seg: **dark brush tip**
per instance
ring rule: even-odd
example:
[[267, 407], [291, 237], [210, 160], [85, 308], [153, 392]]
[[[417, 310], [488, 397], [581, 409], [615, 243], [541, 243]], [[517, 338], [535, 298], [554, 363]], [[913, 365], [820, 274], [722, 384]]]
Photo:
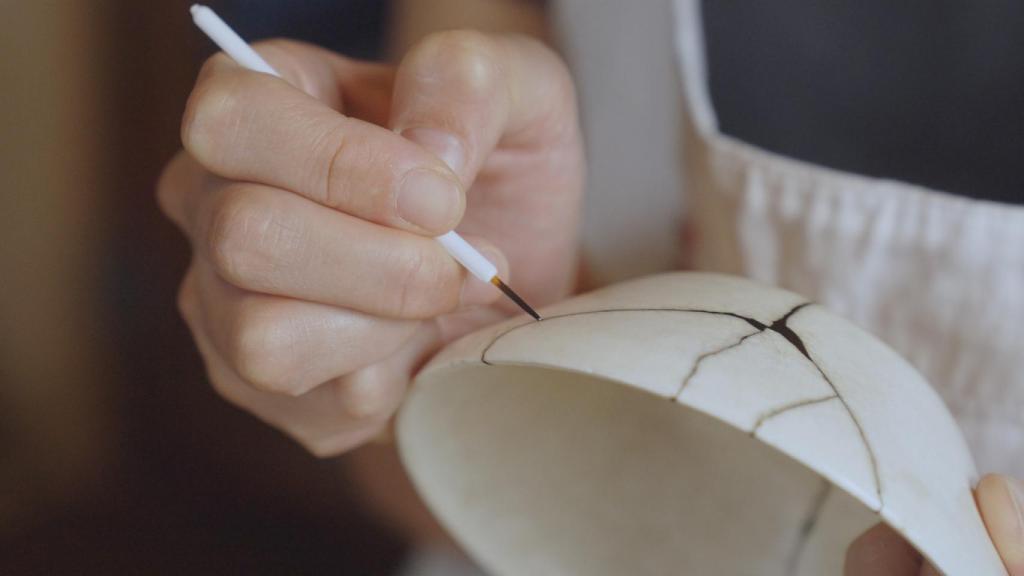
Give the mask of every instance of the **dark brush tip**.
[[496, 275], [491, 282], [496, 286], [509, 298], [514, 302], [523, 310], [537, 321], [541, 320], [540, 315], [516, 293], [499, 278]]

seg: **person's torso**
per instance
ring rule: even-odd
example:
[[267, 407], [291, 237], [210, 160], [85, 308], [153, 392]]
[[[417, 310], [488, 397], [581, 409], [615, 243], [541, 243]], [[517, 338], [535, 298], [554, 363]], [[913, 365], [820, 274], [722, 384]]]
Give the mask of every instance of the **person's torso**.
[[[688, 258], [698, 268], [739, 274], [801, 292], [877, 334], [921, 370], [943, 397], [961, 425], [981, 469], [1024, 474], [1024, 354], [1018, 354], [1024, 332], [1024, 207], [979, 198], [1019, 200], [1024, 193], [1007, 180], [1016, 169], [999, 164], [1000, 178], [977, 178], [979, 189], [971, 189], [970, 170], [953, 167], [907, 147], [908, 169], [885, 167], [870, 155], [847, 153], [864, 144], [866, 130], [834, 131], [827, 146], [799, 140], [823, 137], [793, 120], [791, 128], [773, 115], [771, 104], [787, 94], [784, 81], [774, 99], [758, 93], [748, 81], [731, 83], [751, 93], [729, 92], [729, 72], [711, 71], [723, 93], [712, 100], [700, 7], [692, 0], [621, 3], [560, 0], [553, 10], [578, 83], [588, 151], [589, 176], [584, 236], [585, 252], [593, 278], [600, 284], [669, 268]], [[766, 138], [783, 131], [778, 149], [832, 165], [828, 167], [775, 152], [722, 132], [714, 104], [720, 99], [733, 110], [748, 110], [747, 124]], [[893, 123], [900, 115], [885, 108], [890, 116], [861, 118], [896, 141], [913, 144], [915, 122]], [[751, 32], [732, 39], [716, 38], [714, 43], [726, 56], [731, 41], [735, 50], [751, 50]], [[737, 14], [716, 6], [715, 21], [706, 29], [722, 34]], [[816, 113], [850, 114], [838, 101], [825, 97]], [[862, 71], [864, 90], [883, 91], [894, 87]], [[971, 163], [970, 154], [954, 154], [956, 146], [936, 147], [954, 162]], [[944, 180], [957, 195], [929, 188]], [[816, 39], [837, 53], [827, 34]], [[861, 69], [873, 60], [858, 53]], [[684, 234], [683, 217], [694, 225]], [[759, 54], [762, 68], [772, 56]], [[903, 181], [919, 174], [916, 185]]]

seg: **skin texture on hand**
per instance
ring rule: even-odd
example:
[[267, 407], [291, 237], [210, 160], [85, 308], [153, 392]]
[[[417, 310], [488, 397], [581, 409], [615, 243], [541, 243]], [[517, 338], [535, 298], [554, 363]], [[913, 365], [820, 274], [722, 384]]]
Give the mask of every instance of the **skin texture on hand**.
[[472, 278], [431, 238], [454, 227], [498, 266], [500, 275], [537, 306], [560, 299], [572, 290], [576, 275], [578, 218], [583, 184], [583, 163], [573, 88], [564, 64], [541, 43], [524, 38], [456, 31], [434, 34], [415, 45], [397, 67], [354, 61], [309, 45], [287, 41], [260, 42], [255, 47], [285, 79], [245, 70], [221, 54], [211, 58], [201, 71], [182, 120], [183, 151], [168, 166], [157, 189], [160, 205], [192, 243], [194, 259], [180, 289], [179, 306], [205, 361], [212, 385], [223, 397], [290, 435], [318, 456], [341, 453], [379, 434], [395, 410], [412, 375], [441, 345], [469, 331], [515, 312], [493, 287]]
[[[1010, 576], [1024, 576], [1024, 482], [999, 475], [987, 475], [979, 483], [975, 493], [978, 507], [992, 540], [1004, 563]], [[939, 573], [922, 559], [921, 555], [892, 529], [880, 523], [853, 542], [847, 552], [844, 570], [845, 576], [933, 576]]]

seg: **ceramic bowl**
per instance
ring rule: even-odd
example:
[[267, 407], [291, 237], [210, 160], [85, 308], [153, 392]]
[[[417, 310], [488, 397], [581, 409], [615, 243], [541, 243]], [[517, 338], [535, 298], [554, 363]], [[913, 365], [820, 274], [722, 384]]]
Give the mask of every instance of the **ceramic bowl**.
[[444, 350], [420, 373], [400, 414], [397, 431], [402, 459], [420, 493], [444, 525], [487, 572], [500, 575], [634, 575], [695, 574], [779, 576], [841, 574], [845, 549], [855, 537], [880, 520], [890, 524], [941, 570], [952, 575], [1005, 574], [971, 496], [977, 473], [958, 427], [935, 392], [912, 367], [878, 339], [797, 294], [733, 277], [693, 273], [674, 273], [635, 280], [580, 296], [542, 310], [543, 322], [521, 317], [467, 336]]

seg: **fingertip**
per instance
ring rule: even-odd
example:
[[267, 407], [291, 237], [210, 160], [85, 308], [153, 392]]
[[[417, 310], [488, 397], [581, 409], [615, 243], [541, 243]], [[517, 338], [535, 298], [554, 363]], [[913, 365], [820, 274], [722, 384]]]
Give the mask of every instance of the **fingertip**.
[[405, 55], [396, 72], [389, 126], [397, 133], [432, 153], [468, 183], [473, 174], [502, 136], [507, 116], [509, 90], [502, 72], [502, 54], [493, 38], [479, 32], [464, 30], [436, 32], [421, 40]]
[[[426, 36], [408, 51], [399, 66], [398, 72], [400, 79], [408, 79], [410, 84], [399, 83], [396, 95], [398, 99], [421, 96], [424, 88], [436, 86], [457, 97], [459, 102], [485, 102], [503, 94], [500, 87], [503, 59], [499, 46], [492, 37], [479, 31], [463, 29], [439, 31]], [[410, 112], [400, 105], [398, 111], [399, 115]], [[439, 92], [434, 92], [431, 96], [436, 96]], [[402, 88], [411, 88], [407, 92]]]
[[342, 378], [333, 383], [336, 388], [340, 405], [346, 417], [363, 422], [384, 422], [397, 408], [404, 394], [405, 386], [400, 380], [392, 377], [384, 364], [376, 364]]
[[976, 490], [978, 505], [989, 534], [1011, 576], [1024, 576], [1024, 487], [1018, 481], [1002, 475], [990, 474], [982, 478]]

